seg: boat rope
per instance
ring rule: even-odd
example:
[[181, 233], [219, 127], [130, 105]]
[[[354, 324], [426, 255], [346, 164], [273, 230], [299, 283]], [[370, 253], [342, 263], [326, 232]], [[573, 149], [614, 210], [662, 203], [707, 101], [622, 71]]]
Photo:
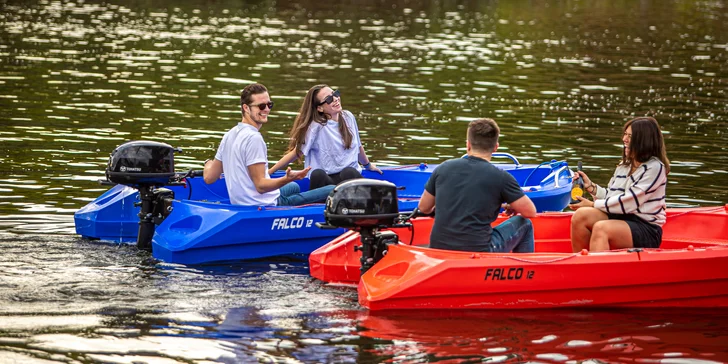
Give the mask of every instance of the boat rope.
[[[292, 206], [259, 206], [258, 209], [259, 211], [264, 210], [284, 210], [294, 208], [299, 208], [315, 206], [325, 206], [325, 203], [311, 203], [309, 204], [300, 205]], [[413, 200], [419, 200], [419, 198], [417, 197], [398, 197], [398, 200], [408, 201]]]
[[[552, 163], [549, 161], [545, 161], [540, 164], [530, 172], [530, 174], [526, 177], [521, 186], [522, 187], [523, 187], [527, 186], [527, 182], [530, 178], [538, 169], [539, 168], [544, 165], [547, 164]], [[556, 179], [558, 176], [555, 177], [555, 178]]]
[[192, 194], [192, 183], [190, 182], [188, 177], [185, 177], [183, 180], [184, 188], [187, 188], [189, 185], [189, 191], [187, 199], [190, 200], [191, 200]]
[[[524, 263], [541, 264], [545, 264], [558, 262], [567, 260], [583, 254], [581, 253], [573, 253], [568, 255], [549, 260], [534, 260], [515, 257], [510, 255], [492, 256], [488, 256], [478, 255], [477, 258], [505, 258]], [[650, 251], [654, 252], [665, 251], [673, 251], [676, 249], [648, 248], [638, 248], [642, 250], [633, 250], [636, 248], [625, 248], [621, 249], [617, 249], [598, 253], [625, 252], [629, 252], [638, 253]], [[708, 246], [699, 248], [701, 250], [724, 250], [726, 246]], [[691, 247], [679, 249], [677, 250], [692, 250], [696, 249]], [[472, 258], [476, 258], [475, 254]]]
[[258, 209], [259, 211], [266, 210], [283, 210], [295, 208], [300, 208], [314, 206], [323, 206], [326, 204], [324, 203], [312, 203], [308, 204], [292, 206], [259, 206]]
[[384, 173], [385, 172], [388, 170], [396, 170], [408, 168], [417, 167], [421, 165], [419, 164], [409, 164], [411, 165], [393, 166], [391, 167], [387, 166], [386, 169], [383, 169]]
[[[473, 254], [470, 258], [478, 258], [482, 259], [487, 258], [505, 258], [525, 263], [544, 264], [552, 263], [566, 260], [571, 259], [577, 256], [582, 255], [581, 253], [573, 253], [568, 255], [556, 258], [549, 260], [533, 260], [522, 258], [515, 257], [510, 255], [491, 255]], [[492, 253], [486, 253], [489, 254], [494, 254]]]
[[[501, 258], [505, 258], [525, 263], [540, 264], [546, 264], [558, 262], [568, 260], [580, 255], [585, 255], [581, 253], [573, 253], [568, 255], [548, 260], [534, 260], [516, 257], [509, 255], [496, 256], [495, 258]], [[618, 250], [611, 250], [614, 252], [625, 251], [629, 249], [620, 249]], [[493, 256], [487, 256], [487, 258], [494, 258]], [[484, 256], [480, 255], [479, 258], [484, 258]]]
[[528, 259], [514, 257], [512, 256], [503, 256], [503, 257], [520, 262], [526, 263], [541, 264], [545, 264], [558, 262], [566, 260], [571, 259], [579, 255], [581, 255], [581, 253], [573, 253], [569, 255], [545, 261], [536, 261]]

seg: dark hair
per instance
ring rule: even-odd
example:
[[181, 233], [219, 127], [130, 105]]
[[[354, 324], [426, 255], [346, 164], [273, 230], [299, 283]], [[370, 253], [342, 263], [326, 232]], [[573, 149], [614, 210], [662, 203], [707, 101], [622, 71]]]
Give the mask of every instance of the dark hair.
[[624, 149], [621, 164], [630, 165], [635, 161], [642, 163], [646, 162], [653, 157], [657, 157], [665, 166], [667, 174], [670, 169], [669, 161], [666, 155], [666, 149], [663, 136], [657, 120], [651, 117], [638, 117], [627, 122], [622, 129], [624, 133], [631, 125], [632, 131], [631, 139], [629, 143], [630, 155], [626, 155]]
[[252, 100], [252, 95], [265, 93], [268, 92], [267, 88], [263, 85], [258, 83], [254, 83], [248, 85], [242, 90], [240, 98], [240, 103], [242, 114], [245, 115], [245, 111], [242, 105], [250, 104]]
[[[301, 147], [305, 142], [306, 134], [312, 122], [316, 122], [322, 124], [326, 123], [330, 116], [318, 111], [319, 102], [317, 96], [321, 89], [329, 86], [325, 84], [319, 84], [310, 88], [305, 96], [298, 114], [290, 131], [289, 151], [295, 150], [299, 158], [301, 157]], [[351, 148], [353, 136], [344, 119], [342, 110], [338, 116], [339, 129], [345, 149]]]
[[479, 119], [470, 122], [468, 127], [467, 138], [470, 142], [471, 147], [476, 151], [487, 152], [493, 152], [493, 151], [497, 144], [499, 135], [499, 128], [497, 124], [494, 120], [487, 118]]

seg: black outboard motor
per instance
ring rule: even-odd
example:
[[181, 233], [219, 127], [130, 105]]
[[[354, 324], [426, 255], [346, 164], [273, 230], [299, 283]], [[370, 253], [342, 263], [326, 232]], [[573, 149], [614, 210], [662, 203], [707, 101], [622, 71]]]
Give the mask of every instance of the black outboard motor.
[[131, 141], [117, 147], [111, 154], [106, 170], [106, 177], [111, 182], [126, 185], [139, 190], [140, 202], [135, 204], [135, 206], [141, 205], [137, 245], [138, 249], [151, 250], [151, 243], [155, 228], [155, 224], [159, 224], [172, 210], [173, 191], [161, 187], [168, 184], [175, 175], [174, 168], [174, 153], [182, 151], [164, 143], [149, 141]]
[[327, 198], [324, 213], [326, 224], [316, 224], [322, 228], [352, 228], [361, 234], [362, 247], [358, 249], [362, 251], [361, 264], [361, 274], [363, 274], [384, 256], [387, 245], [397, 243], [398, 237], [391, 231], [381, 233], [377, 230], [383, 227], [406, 226], [401, 223], [398, 209], [397, 186], [387, 181], [383, 181], [363, 178], [347, 181], [338, 185]]

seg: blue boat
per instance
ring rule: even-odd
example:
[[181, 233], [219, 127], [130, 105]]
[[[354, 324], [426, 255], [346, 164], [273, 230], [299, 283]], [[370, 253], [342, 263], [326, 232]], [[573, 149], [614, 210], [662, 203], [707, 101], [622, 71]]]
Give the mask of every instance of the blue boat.
[[[224, 180], [208, 185], [199, 177], [187, 177], [183, 186], [164, 186], [174, 192], [171, 211], [156, 227], [151, 244], [154, 257], [167, 262], [190, 264], [235, 260], [251, 259], [294, 254], [307, 254], [344, 232], [344, 229], [325, 230], [317, 227], [316, 222], [324, 223], [323, 204], [288, 207], [255, 207], [230, 204]], [[85, 238], [121, 242], [136, 242], [139, 229], [139, 193], [135, 188], [118, 184], [81, 209], [74, 216], [77, 233]], [[515, 163], [495, 165], [514, 176], [540, 212], [564, 210], [570, 199], [571, 173], [565, 161], [552, 161], [539, 164], [520, 164], [514, 156], [498, 152], [493, 156], [507, 156]], [[411, 211], [416, 207], [427, 180], [438, 164], [423, 164], [418, 165], [383, 167], [383, 175], [363, 170], [364, 178], [387, 180], [398, 186], [399, 211]], [[303, 191], [308, 189], [308, 179], [297, 181]], [[273, 177], [281, 176], [283, 172], [277, 172]]]

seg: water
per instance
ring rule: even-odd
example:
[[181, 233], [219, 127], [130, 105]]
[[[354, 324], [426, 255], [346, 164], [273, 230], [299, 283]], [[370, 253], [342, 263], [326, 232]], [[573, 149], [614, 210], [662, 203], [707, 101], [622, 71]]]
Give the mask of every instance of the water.
[[204, 160], [212, 157], [222, 134], [239, 120], [238, 93], [250, 80], [267, 84], [276, 107], [263, 131], [272, 161], [285, 152], [288, 131], [307, 88], [325, 82], [342, 91], [342, 104], [356, 114], [368, 154], [378, 165], [438, 162], [463, 154], [467, 120], [492, 116], [502, 126], [501, 149], [528, 163], [564, 158], [573, 166], [580, 160], [593, 181], [606, 183], [620, 155], [621, 125], [632, 116], [654, 115], [662, 125], [672, 166], [667, 201], [670, 206], [722, 205], [726, 202], [728, 101], [727, 89], [728, 5], [725, 1], [369, 1], [365, 2], [109, 1], [0, 1], [0, 280], [0, 362], [215, 362], [286, 361], [319, 362], [630, 361], [679, 363], [728, 362], [728, 319], [723, 312], [661, 311], [574, 311], [510, 313], [422, 313], [375, 316], [359, 309], [353, 288], [326, 286], [309, 278], [305, 261], [268, 261], [210, 266], [180, 266], [159, 262], [129, 246], [87, 242], [74, 236], [72, 213], [106, 189], [96, 183], [114, 146], [133, 139], [165, 141], [186, 151], [175, 159], [177, 170], [200, 169]]
[[372, 314], [357, 308], [354, 288], [325, 286], [308, 275], [305, 263], [288, 260], [249, 262], [230, 265], [187, 266], [158, 263], [132, 246], [93, 243], [66, 236], [50, 235], [16, 236], [0, 235], [2, 289], [0, 293], [0, 362], [30, 362], [42, 359], [62, 362], [149, 363], [289, 361], [312, 362], [438, 362], [515, 361], [554, 362], [592, 360], [606, 362], [640, 361], [645, 362], [700, 363], [728, 361], [728, 314], [722, 310], [713, 312], [636, 310], [592, 311], [567, 310], [512, 312], [424, 312]]

